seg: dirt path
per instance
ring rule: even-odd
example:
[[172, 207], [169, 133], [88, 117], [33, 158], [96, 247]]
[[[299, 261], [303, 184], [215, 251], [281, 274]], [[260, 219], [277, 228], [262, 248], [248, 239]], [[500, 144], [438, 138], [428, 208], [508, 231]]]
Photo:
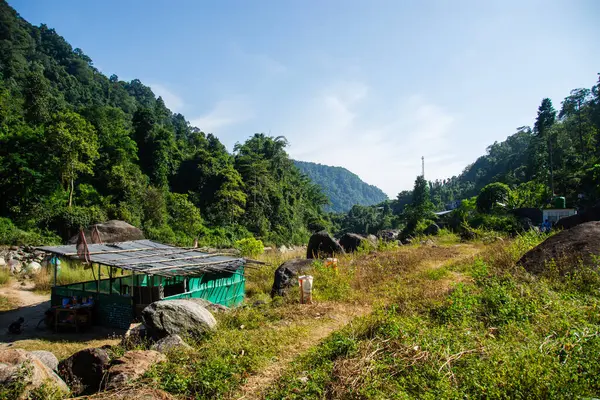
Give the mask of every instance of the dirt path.
[[0, 341], [3, 341], [3, 337], [6, 333], [7, 326], [20, 317], [25, 318], [24, 333], [29, 333], [35, 330], [38, 322], [44, 317], [44, 312], [50, 307], [50, 294], [43, 295], [33, 292], [33, 283], [29, 282], [24, 285], [16, 281], [12, 281], [8, 286], [0, 287], [0, 295], [7, 297], [19, 307], [15, 310], [0, 312]]
[[262, 399], [263, 391], [267, 389], [271, 383], [276, 381], [289, 366], [294, 359], [315, 345], [335, 331], [340, 329], [349, 323], [355, 318], [366, 315], [371, 312], [371, 307], [362, 305], [347, 305], [342, 307], [336, 306], [335, 312], [330, 315], [323, 316], [321, 323], [313, 325], [309, 334], [279, 357], [277, 361], [265, 368], [257, 374], [249, 377], [247, 381], [233, 398], [241, 400]]

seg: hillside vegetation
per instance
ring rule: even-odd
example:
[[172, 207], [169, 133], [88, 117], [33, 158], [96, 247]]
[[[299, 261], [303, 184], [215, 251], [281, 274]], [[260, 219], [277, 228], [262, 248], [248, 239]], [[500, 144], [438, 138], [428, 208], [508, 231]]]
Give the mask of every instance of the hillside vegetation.
[[355, 174], [344, 168], [324, 165], [316, 163], [300, 161], [294, 161], [294, 164], [315, 183], [321, 187], [324, 193], [332, 203], [325, 207], [325, 211], [338, 212], [347, 212], [355, 205], [370, 206], [388, 200], [387, 195], [380, 189], [375, 186], [365, 183]]
[[271, 243], [299, 243], [307, 240], [310, 224], [321, 227], [321, 207], [328, 201], [318, 187], [300, 174], [285, 151], [286, 139], [256, 134], [243, 143], [238, 143], [231, 155], [215, 136], [189, 124], [183, 115], [171, 112], [160, 97], [138, 80], [122, 81], [117, 75], [105, 76], [95, 68], [92, 60], [80, 48], [74, 48], [53, 29], [43, 24], [37, 27], [22, 19], [4, 0], [0, 0], [0, 194], [0, 235], [0, 241], [7, 243], [48, 243], [67, 238], [83, 226], [109, 219], [120, 219], [142, 228], [150, 238], [182, 245], [191, 245], [194, 237], [200, 237], [200, 243], [210, 245], [231, 245], [235, 240], [252, 235]]

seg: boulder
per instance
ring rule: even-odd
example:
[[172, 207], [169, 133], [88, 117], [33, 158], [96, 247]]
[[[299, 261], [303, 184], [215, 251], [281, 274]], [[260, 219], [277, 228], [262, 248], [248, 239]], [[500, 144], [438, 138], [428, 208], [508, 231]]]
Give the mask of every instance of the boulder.
[[346, 233], [340, 238], [339, 243], [345, 251], [349, 253], [354, 252], [360, 247], [363, 242], [367, 241], [363, 236], [353, 233]]
[[600, 204], [598, 204], [585, 211], [571, 216], [560, 219], [555, 225], [555, 227], [563, 230], [572, 228], [583, 223], [595, 221], [600, 221]]
[[39, 359], [49, 368], [54, 371], [57, 371], [59, 362], [57, 358], [52, 352], [41, 350], [38, 350], [34, 351], [29, 352]]
[[176, 335], [170, 335], [163, 338], [158, 341], [152, 345], [151, 349], [165, 354], [174, 349], [178, 349], [180, 348], [186, 350], [191, 349], [191, 346], [186, 343], [180, 336], [175, 334]]
[[161, 338], [173, 334], [184, 335], [199, 336], [208, 331], [213, 331], [216, 327], [216, 321], [213, 316], [207, 309], [197, 302], [189, 300], [163, 300], [149, 304], [142, 312], [142, 316], [143, 322], [149, 334], [155, 338]]
[[[143, 232], [139, 229], [123, 221], [117, 220], [111, 220], [104, 223], [95, 225], [98, 229], [102, 242], [107, 243], [120, 242], [145, 239]], [[92, 225], [84, 230], [88, 243], [91, 243], [91, 235], [94, 225]], [[78, 239], [78, 235], [74, 235], [69, 241], [69, 244], [76, 244]]]
[[5, 265], [7, 265], [5, 260], [3, 256], [0, 256], [0, 268], [5, 267], [7, 266]]
[[593, 266], [598, 267], [598, 262], [600, 255], [600, 222], [594, 221], [584, 223], [560, 232], [555, 235], [550, 237], [530, 251], [523, 255], [517, 264], [522, 265], [528, 272], [536, 274], [543, 273], [550, 261], [554, 260], [562, 273], [567, 273], [578, 267], [580, 260], [587, 266]]
[[79, 394], [89, 394], [97, 392], [100, 388], [105, 373], [108, 368], [110, 361], [108, 353], [105, 349], [95, 348], [90, 348], [79, 351], [70, 357], [60, 362], [58, 366], [59, 375], [69, 384], [74, 393]]
[[344, 249], [340, 245], [327, 231], [323, 230], [314, 234], [310, 237], [307, 249], [307, 259], [327, 257], [331, 257], [335, 254], [345, 254]]
[[278, 267], [274, 274], [274, 281], [271, 292], [271, 298], [276, 295], [283, 296], [285, 295], [289, 287], [297, 285], [297, 277], [303, 274], [312, 266], [313, 260], [311, 259], [293, 259], [285, 262]]
[[228, 307], [220, 304], [214, 303], [211, 302], [205, 299], [199, 298], [191, 298], [187, 300], [197, 303], [208, 310], [208, 311], [212, 313], [229, 311]]
[[69, 389], [65, 382], [36, 356], [22, 349], [4, 349], [0, 351], [0, 386], [7, 387], [14, 384], [23, 385], [23, 390], [18, 398], [21, 399], [29, 398], [29, 393], [34, 390], [45, 384], [67, 394]]
[[427, 226], [423, 232], [425, 235], [429, 235], [434, 236], [439, 234], [440, 228], [437, 224], [433, 223], [428, 226]]
[[382, 230], [378, 232], [378, 236], [381, 240], [390, 241], [399, 240], [400, 238], [401, 231], [399, 230], [395, 230], [389, 229], [387, 230]]
[[41, 264], [35, 261], [33, 261], [26, 265], [26, 267], [25, 270], [27, 274], [37, 274], [41, 271], [42, 267]]
[[154, 365], [161, 362], [165, 362], [167, 359], [165, 355], [153, 350], [133, 350], [127, 352], [120, 358], [115, 361], [108, 371], [106, 390], [113, 390], [121, 388], [130, 382], [139, 378], [149, 370]]
[[278, 249], [279, 252], [283, 254], [287, 253], [288, 252], [288, 248], [284, 245], [281, 245]]
[[366, 238], [373, 246], [377, 246], [378, 244], [378, 240], [377, 236], [373, 235], [374, 234], [370, 234], [366, 236]]

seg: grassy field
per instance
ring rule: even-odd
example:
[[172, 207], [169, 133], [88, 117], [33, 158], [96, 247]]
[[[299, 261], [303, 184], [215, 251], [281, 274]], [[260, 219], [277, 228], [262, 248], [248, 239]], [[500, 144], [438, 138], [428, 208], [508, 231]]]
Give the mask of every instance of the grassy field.
[[[189, 340], [193, 350], [171, 352], [166, 363], [156, 366], [137, 384], [164, 390], [180, 399], [365, 399], [490, 398], [591, 398], [600, 395], [600, 316], [598, 312], [600, 279], [597, 271], [582, 267], [564, 276], [551, 267], [544, 276], [532, 276], [515, 265], [518, 257], [544, 239], [534, 233], [511, 240], [489, 237], [485, 242], [460, 243], [454, 235], [445, 234], [432, 243], [364, 249], [354, 254], [340, 257], [337, 270], [327, 267], [317, 260], [313, 266], [314, 285], [313, 304], [299, 304], [299, 288], [292, 288], [286, 298], [269, 298], [274, 270], [286, 259], [304, 254], [267, 253], [260, 258], [268, 264], [259, 269], [247, 271], [247, 300], [244, 306], [215, 316], [219, 323], [218, 331], [195, 340]], [[18, 346], [30, 349], [50, 349], [62, 358], [79, 349], [82, 343], [46, 343], [40, 340], [23, 342]], [[129, 348], [148, 348], [146, 343], [112, 347], [117, 356]], [[100, 346], [104, 341], [90, 341], [89, 346]]]

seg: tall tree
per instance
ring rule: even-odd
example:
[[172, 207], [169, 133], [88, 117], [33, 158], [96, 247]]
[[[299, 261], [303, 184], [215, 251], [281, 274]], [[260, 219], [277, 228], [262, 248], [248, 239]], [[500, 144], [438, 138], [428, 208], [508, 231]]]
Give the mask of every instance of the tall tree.
[[555, 122], [556, 118], [556, 111], [553, 106], [551, 100], [548, 98], [544, 98], [538, 110], [537, 117], [534, 127], [534, 131], [539, 138], [543, 139], [547, 142], [548, 150], [548, 155], [550, 174], [550, 188], [552, 193], [554, 193], [554, 180], [553, 145], [554, 140], [551, 129]]

